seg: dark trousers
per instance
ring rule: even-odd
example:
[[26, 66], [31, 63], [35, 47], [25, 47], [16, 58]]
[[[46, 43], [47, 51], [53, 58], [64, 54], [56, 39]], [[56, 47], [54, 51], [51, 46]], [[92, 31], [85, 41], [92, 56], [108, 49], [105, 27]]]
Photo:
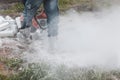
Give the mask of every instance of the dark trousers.
[[25, 21], [24, 27], [28, 27], [32, 25], [32, 20], [38, 9], [42, 3], [43, 3], [45, 11], [47, 16], [48, 30], [48, 36], [57, 36], [58, 32], [58, 28], [59, 14], [58, 4], [58, 0], [27, 0], [25, 4], [24, 15], [24, 23]]
[[24, 6], [27, 0], [22, 0], [22, 4], [23, 2]]

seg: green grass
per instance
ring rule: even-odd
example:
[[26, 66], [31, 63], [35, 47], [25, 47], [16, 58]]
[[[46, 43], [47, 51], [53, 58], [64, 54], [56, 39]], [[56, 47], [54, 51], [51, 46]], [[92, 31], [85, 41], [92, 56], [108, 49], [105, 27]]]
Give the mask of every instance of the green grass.
[[[66, 10], [70, 8], [75, 5], [77, 5], [84, 1], [87, 1], [85, 0], [59, 0], [59, 6], [60, 10]], [[6, 10], [2, 11], [0, 11], [0, 14], [8, 14], [12, 13], [21, 12], [23, 11], [24, 7], [21, 3], [16, 3], [15, 5]]]
[[66, 10], [73, 7], [78, 6], [82, 9], [80, 10], [83, 10], [90, 7], [91, 8], [93, 8], [94, 4], [94, 1], [92, 0], [59, 0], [59, 4], [60, 10]]
[[[59, 5], [60, 11], [65, 11], [73, 7], [78, 6], [80, 7], [80, 10], [87, 10], [92, 9], [90, 10], [94, 9], [92, 10], [97, 9], [100, 7], [105, 7], [103, 8], [108, 7], [110, 7], [111, 3], [105, 0], [101, 1], [91, 0], [59, 0]], [[14, 13], [13, 14], [17, 12], [18, 13], [23, 11], [24, 7], [21, 3], [16, 3], [15, 5], [6, 10], [2, 11], [0, 11], [0, 14], [9, 14], [12, 13], [10, 14]], [[87, 8], [89, 9], [86, 9]]]
[[64, 65], [59, 65], [55, 67], [51, 67], [51, 66], [45, 63], [40, 64], [36, 63], [36, 65], [34, 62], [33, 64], [29, 64], [28, 66], [23, 68], [23, 70], [18, 73], [20, 74], [17, 74], [9, 76], [5, 77], [7, 76], [1, 76], [0, 74], [0, 80], [119, 80], [120, 78], [120, 70], [106, 70], [95, 67], [91, 67], [85, 68], [75, 67], [69, 68]]
[[14, 58], [9, 58], [1, 57], [0, 60], [0, 62], [4, 63], [8, 68], [9, 69], [16, 70], [22, 66], [20, 65], [24, 62], [23, 61], [22, 59]]
[[80, 4], [81, 0], [59, 0], [59, 6], [61, 10], [65, 10], [73, 6], [74, 5]]
[[[102, 68], [98, 68], [97, 66], [93, 67], [84, 67], [84, 68], [73, 66], [75, 67], [69, 67], [63, 64], [58, 65], [56, 64], [50, 64], [46, 62], [42, 61], [39, 63], [32, 63], [26, 64], [28, 63], [22, 63], [26, 61], [24, 61], [20, 59], [15, 59], [11, 58], [13, 59], [0, 58], [0, 62], [1, 62], [7, 65], [9, 69], [17, 71], [16, 73], [8, 75], [4, 75], [0, 74], [0, 80], [116, 80], [114, 79], [119, 80], [120, 78], [120, 69], [111, 70], [107, 70]], [[20, 68], [21, 66], [21, 70]]]

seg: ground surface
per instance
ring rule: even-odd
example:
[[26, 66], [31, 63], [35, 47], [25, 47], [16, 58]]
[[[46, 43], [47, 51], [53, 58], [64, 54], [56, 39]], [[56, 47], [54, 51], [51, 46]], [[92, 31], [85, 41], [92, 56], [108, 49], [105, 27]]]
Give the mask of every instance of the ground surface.
[[7, 39], [0, 39], [0, 74], [5, 75], [13, 74], [15, 70], [14, 71], [15, 66], [17, 68], [19, 68], [19, 63], [22, 63], [18, 61], [20, 60], [22, 54], [26, 49], [25, 45], [26, 46], [24, 43], [19, 43], [21, 42], [14, 40], [16, 39], [11, 39], [5, 38]]
[[[0, 80], [40, 80], [38, 79], [47, 80], [120, 80], [120, 73], [119, 69], [110, 70], [106, 69], [100, 69], [95, 67], [89, 68], [83, 68], [75, 66], [76, 67], [69, 67], [64, 65], [66, 65], [65, 60], [67, 61], [72, 60], [72, 58], [75, 58], [75, 62], [77, 62], [79, 57], [74, 55], [71, 55], [73, 54], [69, 55], [69, 51], [68, 54], [49, 54], [44, 51], [43, 52], [43, 48], [41, 45], [40, 41], [39, 41], [35, 43], [34, 42], [31, 44], [22, 43], [19, 41], [15, 39], [7, 38], [1, 38], [0, 41]], [[77, 51], [76, 49], [77, 42], [79, 42], [81, 40], [81, 37], [80, 40], [78, 39], [78, 34], [75, 34], [75, 37], [72, 32], [75, 30], [76, 31], [74, 32], [79, 32], [79, 28], [84, 35], [86, 32], [91, 33], [86, 36], [90, 36], [92, 31], [94, 33], [94, 29], [96, 29], [98, 28], [95, 28], [96, 24], [93, 29], [88, 28], [82, 28], [78, 26], [78, 27], [76, 30], [74, 26], [76, 26], [77, 28], [77, 22], [79, 22], [81, 26], [81, 24], [84, 24], [83, 26], [89, 26], [93, 27], [93, 23], [97, 23], [97, 22], [93, 22], [97, 20], [96, 19], [92, 22], [89, 22], [93, 20], [89, 19], [91, 20], [88, 19], [91, 18], [88, 13], [87, 17], [88, 15], [87, 19], [83, 14], [83, 16], [79, 18], [81, 20], [77, 21], [76, 19], [75, 23], [73, 27], [71, 23], [72, 20], [74, 24], [73, 18], [69, 20], [65, 20], [65, 24], [66, 23], [70, 21], [70, 23], [68, 24], [66, 24], [66, 28], [68, 27], [72, 27], [65, 30], [71, 30], [69, 31], [64, 31], [64, 29], [62, 30], [64, 35], [64, 32], [67, 36], [67, 32], [70, 36], [70, 39], [68, 41], [68, 36], [66, 38], [62, 37], [64, 41], [66, 41], [67, 46], [66, 49], [71, 52], [73, 51], [74, 52], [74, 48], [68, 48], [72, 46], [68, 44], [67, 43], [73, 43], [71, 37], [72, 36], [73, 38], [77, 38], [74, 42], [76, 42], [76, 44], [72, 44], [75, 48], [76, 52]], [[20, 72], [21, 72], [23, 65], [26, 62], [21, 60], [21, 57], [23, 57], [23, 53], [27, 51], [26, 55], [28, 55], [27, 57], [30, 61], [35, 60], [36, 63], [37, 59], [36, 58], [40, 59], [41, 58], [45, 58], [46, 61], [48, 58], [48, 63], [47, 63], [44, 61], [41, 62], [39, 66], [37, 64], [37, 68], [31, 65], [21, 73], [17, 75], [16, 74]], [[6, 3], [6, 0], [0, 0], [1, 4], [0, 7], [1, 10], [6, 10], [14, 4], [10, 4]], [[100, 20], [100, 25], [98, 20], [98, 24], [102, 32], [103, 29], [104, 34], [106, 31], [109, 31], [109, 28], [105, 28], [107, 29], [104, 33], [104, 26], [104, 22], [101, 26], [101, 21], [103, 22], [105, 20], [105, 23], [108, 24], [106, 19], [101, 19]], [[49, 61], [55, 61], [60, 60], [59, 59], [63, 61], [63, 64], [61, 65], [56, 65], [56, 63], [50, 64], [49, 66]], [[71, 7], [77, 10], [81, 10], [81, 6], [77, 4], [77, 5]], [[115, 25], [116, 23], [114, 14], [112, 19], [114, 20], [113, 23], [112, 21], [113, 25], [115, 20]], [[100, 56], [96, 61], [96, 57], [95, 56], [95, 60], [90, 62], [98, 61], [99, 63], [98, 59], [100, 59]], [[111, 40], [111, 36], [115, 36], [114, 35], [110, 35], [110, 39], [107, 42]], [[110, 56], [109, 62], [112, 63], [111, 58]], [[86, 5], [85, 5], [82, 7], [86, 9]], [[90, 46], [90, 51], [92, 47], [89, 44], [88, 47]], [[91, 56], [87, 55], [91, 58], [93, 58], [93, 56], [89, 55]], [[85, 20], [86, 20], [86, 22], [85, 25], [83, 20]], [[100, 39], [98, 38], [98, 42], [101, 42]], [[91, 10], [91, 7], [88, 7], [89, 10]], [[82, 62], [82, 57], [79, 58], [81, 59], [80, 61]], [[87, 58], [86, 63], [89, 62]], [[16, 14], [11, 14], [14, 16], [17, 14], [15, 13]], [[109, 36], [110, 33], [108, 32], [109, 34], [105, 34]], [[82, 37], [83, 40], [86, 37]], [[103, 38], [103, 35], [102, 37], [100, 33], [101, 38]], [[114, 44], [114, 42], [112, 47], [113, 49]], [[91, 35], [94, 37], [96, 35]], [[96, 38], [91, 41], [93, 41], [97, 38], [95, 37]], [[105, 61], [106, 59], [108, 57], [105, 57]], [[98, 31], [97, 33], [99, 33], [99, 28]], [[82, 41], [84, 42], [86, 39]], [[8, 10], [7, 15], [9, 12]], [[103, 28], [100, 27], [102, 26], [103, 26]], [[105, 36], [104, 38], [107, 39]], [[110, 19], [112, 18], [110, 17], [109, 17]], [[88, 24], [88, 25], [86, 24], [87, 22]], [[102, 45], [102, 43], [99, 44]], [[83, 49], [81, 49], [81, 50], [85, 50]], [[9, 77], [12, 76], [12, 78]], [[30, 46], [30, 51], [29, 49]], [[85, 58], [86, 60], [86, 55]], [[104, 63], [104, 58], [103, 61]], [[40, 61], [42, 60], [37, 60]], [[76, 17], [78, 18], [78, 16]], [[82, 20], [81, 19], [84, 18]], [[89, 30], [87, 29], [91, 29]], [[118, 28], [117, 30], [119, 30]], [[79, 49], [77, 50], [79, 51]], [[63, 53], [65, 53], [64, 51]], [[73, 60], [74, 63], [74, 59]], [[80, 63], [79, 61], [78, 63]], [[16, 3], [16, 0], [15, 1]], [[7, 4], [9, 5], [6, 5]], [[111, 32], [111, 29], [110, 30]], [[88, 38], [89, 40], [89, 37]], [[79, 40], [77, 41], [76, 40]], [[117, 45], [117, 42], [116, 43]], [[105, 44], [104, 45], [105, 47]], [[36, 47], [33, 47], [34, 46]], [[93, 48], [94, 50], [94, 47]], [[96, 47], [95, 48], [96, 50]], [[86, 47], [85, 49], [86, 50]], [[103, 56], [102, 57], [103, 59]], [[71, 62], [70, 63], [71, 65]]]

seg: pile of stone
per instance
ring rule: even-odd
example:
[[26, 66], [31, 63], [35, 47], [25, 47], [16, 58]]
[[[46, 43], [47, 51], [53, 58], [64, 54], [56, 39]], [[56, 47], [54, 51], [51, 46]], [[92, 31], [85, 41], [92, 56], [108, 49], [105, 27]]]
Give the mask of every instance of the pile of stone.
[[4, 16], [0, 16], [0, 37], [13, 37], [17, 34], [18, 30], [18, 26], [16, 24], [16, 20], [15, 20], [9, 16], [3, 17]]

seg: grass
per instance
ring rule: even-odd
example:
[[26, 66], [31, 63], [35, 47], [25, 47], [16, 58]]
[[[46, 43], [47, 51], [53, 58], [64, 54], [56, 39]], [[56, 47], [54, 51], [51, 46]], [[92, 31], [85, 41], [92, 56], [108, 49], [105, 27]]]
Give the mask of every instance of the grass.
[[13, 69], [16, 70], [20, 67], [21, 63], [22, 63], [24, 62], [20, 59], [14, 58], [9, 58], [11, 59], [3, 57], [1, 59], [0, 57], [0, 62], [4, 63], [9, 69]]
[[[24, 61], [19, 59], [9, 59], [1, 58], [0, 61], [1, 62], [5, 63], [8, 67], [9, 65], [9, 69], [17, 71], [18, 72], [8, 75], [4, 75], [0, 74], [0, 80], [119, 80], [120, 78], [120, 69], [111, 70], [107, 70], [102, 68], [96, 67], [98, 66], [92, 67], [84, 67], [84, 68], [73, 66], [75, 67], [69, 67], [63, 64], [59, 65], [55, 64], [52, 64], [52, 65], [43, 61], [42, 61], [39, 63], [32, 63], [26, 64], [25, 62], [24, 66], [22, 65]], [[20, 68], [21, 66], [21, 70]]]
[[[98, 7], [110, 7], [111, 5], [111, 3], [106, 0], [98, 1], [100, 0], [59, 0], [59, 5], [60, 11], [65, 11], [71, 8], [78, 6], [80, 10], [86, 10], [84, 11], [89, 10], [94, 10], [95, 9], [96, 11], [96, 7], [98, 10]], [[11, 14], [18, 13], [22, 12], [24, 8], [23, 4], [22, 4], [18, 2], [13, 5], [15, 6], [12, 6], [6, 10], [2, 11], [1, 9], [0, 14]]]
[[60, 10], [66, 10], [70, 8], [78, 6], [80, 10], [89, 10], [91, 8], [92, 9], [94, 5], [94, 1], [92, 0], [59, 0], [59, 4]]
[[[1, 62], [0, 67], [0, 80], [6, 80], [7, 79], [3, 77], [7, 77], [14, 74], [18, 73], [19, 69], [23, 67], [22, 66], [23, 60], [21, 59], [16, 58], [12, 58], [0, 57], [0, 64]], [[3, 78], [4, 79], [2, 79], [2, 78]]]
[[7, 75], [5, 75], [0, 73], [0, 80], [119, 80], [120, 78], [120, 69], [111, 70], [107, 70], [102, 68], [96, 67], [98, 66], [92, 67], [84, 67], [84, 68], [73, 66], [75, 67], [69, 67], [63, 64], [58, 64], [60, 65], [55, 64], [52, 64], [52, 65], [43, 61], [40, 61], [40, 63], [28, 63], [30, 64], [24, 63], [26, 62], [20, 59], [10, 58], [9, 59], [7, 58], [0, 58], [0, 62], [1, 62], [6, 65], [8, 70], [14, 73]]
[[40, 65], [32, 63], [30, 64], [28, 64], [28, 66], [23, 68], [23, 69], [16, 74], [13, 74], [9, 76], [1, 75], [0, 76], [0, 80], [37, 80], [41, 79], [46, 78], [47, 75], [49, 75], [48, 70], [49, 72], [49, 68], [48, 65], [42, 64]]
[[75, 67], [69, 68], [64, 65], [59, 65], [55, 67], [51, 67], [51, 66], [45, 63], [40, 64], [38, 63], [34, 64], [36, 63], [31, 63], [33, 64], [30, 64], [26, 67], [23, 68], [22, 71], [19, 72], [19, 74], [17, 74], [9, 76], [5, 77], [7, 76], [1, 76], [0, 74], [0, 80], [119, 80], [120, 78], [120, 70], [107, 70], [109, 71], [102, 69], [96, 67], [86, 68]]
[[1, 10], [0, 13], [0, 14], [5, 15], [14, 14], [18, 13], [17, 14], [23, 11], [24, 7], [21, 3], [15, 3], [14, 5], [5, 10]]
[[[61, 11], [66, 10], [76, 5], [79, 5], [84, 2], [84, 4], [89, 3], [87, 1], [91, 2], [91, 0], [59, 0], [59, 7]], [[2, 11], [0, 11], [0, 14], [5, 14], [16, 13], [17, 12], [18, 13], [23, 11], [24, 7], [21, 3], [15, 3], [14, 6], [11, 7], [6, 10]]]

